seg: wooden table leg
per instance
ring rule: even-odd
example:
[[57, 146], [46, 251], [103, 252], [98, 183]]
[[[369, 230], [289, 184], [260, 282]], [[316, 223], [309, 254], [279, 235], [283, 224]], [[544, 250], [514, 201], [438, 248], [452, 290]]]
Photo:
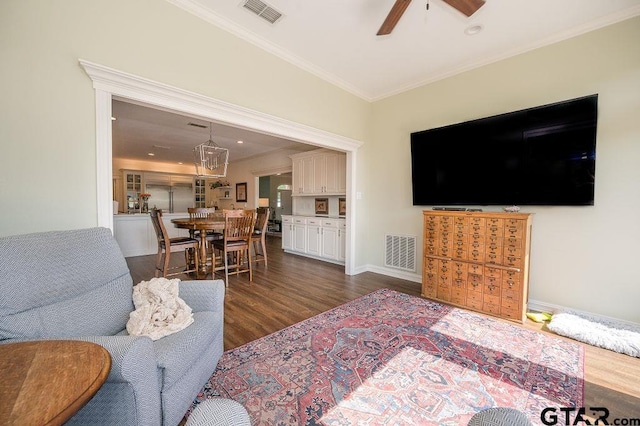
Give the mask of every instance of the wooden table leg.
[[200, 232], [200, 266], [201, 272], [204, 278], [206, 278], [207, 272], [207, 260], [206, 237], [206, 231], [202, 230]]

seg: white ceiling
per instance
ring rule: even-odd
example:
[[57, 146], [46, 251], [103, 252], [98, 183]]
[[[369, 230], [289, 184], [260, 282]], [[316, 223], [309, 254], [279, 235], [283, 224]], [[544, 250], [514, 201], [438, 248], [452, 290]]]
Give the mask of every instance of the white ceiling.
[[[413, 0], [392, 33], [386, 37], [375, 35], [396, 0], [261, 0], [284, 15], [273, 25], [242, 7], [244, 0], [166, 0], [265, 49], [365, 99], [372, 101], [476, 67], [596, 29], [640, 14], [640, 0], [488, 0], [473, 16], [468, 18], [441, 0]], [[483, 25], [483, 31], [473, 36], [465, 35], [464, 30], [473, 25]]]
[[[166, 0], [366, 100], [373, 101], [495, 61], [627, 19], [640, 14], [640, 0], [488, 0], [470, 19], [440, 0], [413, 0], [392, 33], [386, 37], [375, 35], [396, 0], [266, 0], [267, 4], [282, 13], [283, 17], [273, 25], [243, 8], [244, 0]], [[119, 101], [113, 101], [113, 157], [164, 162], [193, 163], [193, 147], [208, 140], [210, 130], [189, 126], [189, 121], [209, 126], [206, 121]], [[213, 123], [213, 140], [220, 146], [230, 149], [230, 163], [283, 149], [305, 151], [315, 147]], [[483, 31], [473, 36], [465, 35], [464, 30], [472, 25], [482, 25]]]
[[[210, 135], [210, 124], [213, 140], [218, 146], [229, 149], [229, 162], [231, 163], [281, 150], [289, 150], [301, 152], [317, 148], [313, 146], [216, 123], [211, 124], [204, 120], [114, 99], [112, 105], [112, 115], [116, 120], [112, 122], [112, 143], [113, 157], [156, 162], [194, 164], [193, 150], [195, 146], [208, 142]], [[188, 123], [198, 124], [206, 128], [192, 126]], [[240, 139], [243, 144], [237, 144]]]

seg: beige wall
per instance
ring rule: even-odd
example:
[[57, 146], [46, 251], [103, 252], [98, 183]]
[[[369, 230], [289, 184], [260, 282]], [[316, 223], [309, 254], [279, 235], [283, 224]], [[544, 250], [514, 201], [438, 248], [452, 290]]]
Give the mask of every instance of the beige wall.
[[[635, 265], [640, 237], [640, 190], [640, 119], [640, 18], [491, 65], [370, 104], [307, 73], [165, 2], [154, 0], [70, 0], [51, 2], [32, 0], [6, 0], [0, 3], [0, 104], [0, 147], [0, 235], [96, 226], [95, 101], [91, 81], [78, 64], [78, 58], [366, 142], [357, 154], [356, 181], [362, 199], [353, 201], [358, 206], [355, 266], [361, 270], [381, 268], [384, 232], [421, 235], [421, 207], [411, 207], [409, 132], [599, 92], [600, 96], [600, 119], [598, 132], [596, 206], [581, 208], [526, 208], [535, 213], [530, 298], [547, 304], [555, 304], [640, 322], [636, 304], [640, 294]], [[248, 174], [230, 177], [236, 182], [249, 181]]]
[[362, 245], [361, 261], [378, 266], [383, 264], [382, 240], [385, 232], [421, 236], [421, 207], [412, 207], [410, 148], [410, 133], [444, 125], [596, 93], [599, 93], [599, 118], [597, 140], [595, 207], [524, 207], [523, 211], [534, 213], [530, 284], [530, 300], [552, 305], [560, 305], [640, 323], [640, 281], [634, 266], [638, 261], [640, 236], [640, 51], [640, 19], [636, 18], [598, 31], [487, 66], [374, 103], [371, 140], [361, 150], [367, 160], [364, 178], [358, 185], [365, 194], [362, 208], [370, 213], [362, 229], [368, 236], [368, 240], [381, 243]]
[[363, 140], [371, 108], [370, 104], [237, 38], [166, 2], [155, 0], [67, 0], [61, 1], [7, 0], [0, 2], [0, 103], [2, 154], [0, 158], [0, 235], [95, 226], [97, 222], [96, 201], [96, 163], [95, 98], [91, 80], [78, 63], [79, 58], [159, 82], [355, 139]]

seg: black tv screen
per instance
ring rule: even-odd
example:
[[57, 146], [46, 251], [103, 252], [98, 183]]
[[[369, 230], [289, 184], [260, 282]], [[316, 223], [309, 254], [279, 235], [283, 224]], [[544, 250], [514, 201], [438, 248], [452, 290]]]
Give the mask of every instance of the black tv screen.
[[580, 98], [413, 133], [411, 139], [413, 205], [427, 206], [466, 205], [594, 205], [597, 110], [597, 94]]

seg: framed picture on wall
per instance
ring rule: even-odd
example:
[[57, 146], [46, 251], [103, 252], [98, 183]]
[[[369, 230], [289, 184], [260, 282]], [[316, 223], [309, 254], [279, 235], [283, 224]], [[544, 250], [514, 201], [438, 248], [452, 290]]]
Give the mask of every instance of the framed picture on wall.
[[315, 198], [315, 214], [328, 214], [328, 198]]
[[339, 215], [341, 216], [345, 216], [346, 214], [346, 198], [339, 198]]
[[244, 183], [240, 183], [236, 184], [236, 201], [239, 202], [247, 202], [247, 184], [246, 182]]

